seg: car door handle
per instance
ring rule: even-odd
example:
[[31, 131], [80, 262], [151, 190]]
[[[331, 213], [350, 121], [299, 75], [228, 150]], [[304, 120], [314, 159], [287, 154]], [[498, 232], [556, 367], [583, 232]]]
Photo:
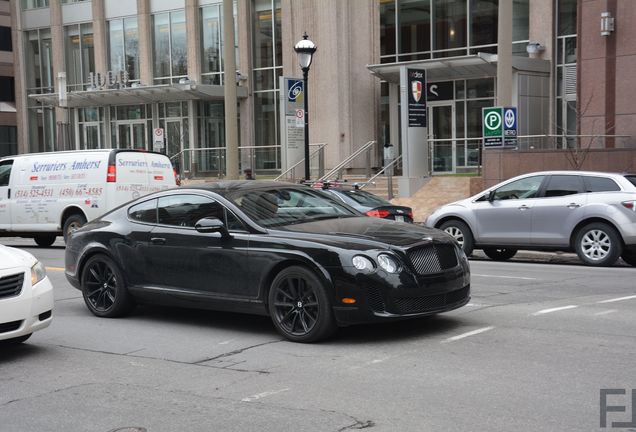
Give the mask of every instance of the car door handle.
[[570, 204], [566, 206], [571, 209], [579, 208], [580, 206], [580, 204], [574, 203], [570, 203]]
[[525, 205], [520, 205], [522, 206], [518, 207], [518, 209], [523, 211], [524, 210], [528, 210], [531, 208], [529, 207], [528, 206], [524, 204]]
[[151, 238], [151, 243], [154, 244], [158, 245], [162, 245], [166, 243], [166, 239], [165, 238], [161, 238], [153, 237], [155, 238]]

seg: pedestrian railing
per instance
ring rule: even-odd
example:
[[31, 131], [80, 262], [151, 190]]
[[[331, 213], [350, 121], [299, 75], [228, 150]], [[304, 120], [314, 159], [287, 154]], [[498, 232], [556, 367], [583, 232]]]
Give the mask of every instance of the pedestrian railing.
[[376, 146], [376, 140], [369, 141], [338, 164], [331, 170], [327, 173], [319, 177], [318, 180], [321, 181], [333, 178], [338, 179], [342, 177], [342, 173], [347, 166], [355, 159], [362, 155], [366, 155], [366, 162], [365, 166], [367, 177], [371, 177], [371, 159], [372, 155], [371, 150]]

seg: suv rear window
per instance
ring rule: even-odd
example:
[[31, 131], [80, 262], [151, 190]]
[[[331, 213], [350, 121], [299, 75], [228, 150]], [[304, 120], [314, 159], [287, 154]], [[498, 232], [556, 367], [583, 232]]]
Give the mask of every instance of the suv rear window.
[[602, 177], [588, 176], [583, 177], [585, 184], [586, 192], [597, 192], [616, 191], [620, 191], [620, 187], [616, 183], [615, 181], [609, 178]]
[[636, 186], [636, 175], [626, 175], [625, 178], [629, 181], [635, 186]]

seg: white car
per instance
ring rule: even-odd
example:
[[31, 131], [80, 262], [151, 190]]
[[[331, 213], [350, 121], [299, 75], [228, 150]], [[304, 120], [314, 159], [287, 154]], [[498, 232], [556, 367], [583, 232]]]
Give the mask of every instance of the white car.
[[0, 343], [20, 343], [26, 341], [34, 331], [40, 330], [49, 326], [52, 320], [52, 312], [54, 303], [53, 288], [46, 274], [44, 265], [29, 253], [21, 250], [0, 245]]

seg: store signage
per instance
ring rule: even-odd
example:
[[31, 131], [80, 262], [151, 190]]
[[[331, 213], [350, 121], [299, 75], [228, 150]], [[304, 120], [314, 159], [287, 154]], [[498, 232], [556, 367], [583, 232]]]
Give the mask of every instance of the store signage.
[[517, 114], [516, 107], [484, 107], [482, 111], [483, 146], [486, 148], [492, 148], [508, 146], [515, 146], [517, 143]]
[[408, 99], [408, 127], [423, 128], [427, 127], [426, 113], [427, 107], [426, 74], [426, 70], [412, 69], [407, 69]]
[[447, 81], [445, 82], [440, 82], [428, 83], [427, 88], [427, 102], [439, 101], [444, 100], [450, 100], [454, 99], [453, 95], [454, 91], [453, 86], [453, 81]]

